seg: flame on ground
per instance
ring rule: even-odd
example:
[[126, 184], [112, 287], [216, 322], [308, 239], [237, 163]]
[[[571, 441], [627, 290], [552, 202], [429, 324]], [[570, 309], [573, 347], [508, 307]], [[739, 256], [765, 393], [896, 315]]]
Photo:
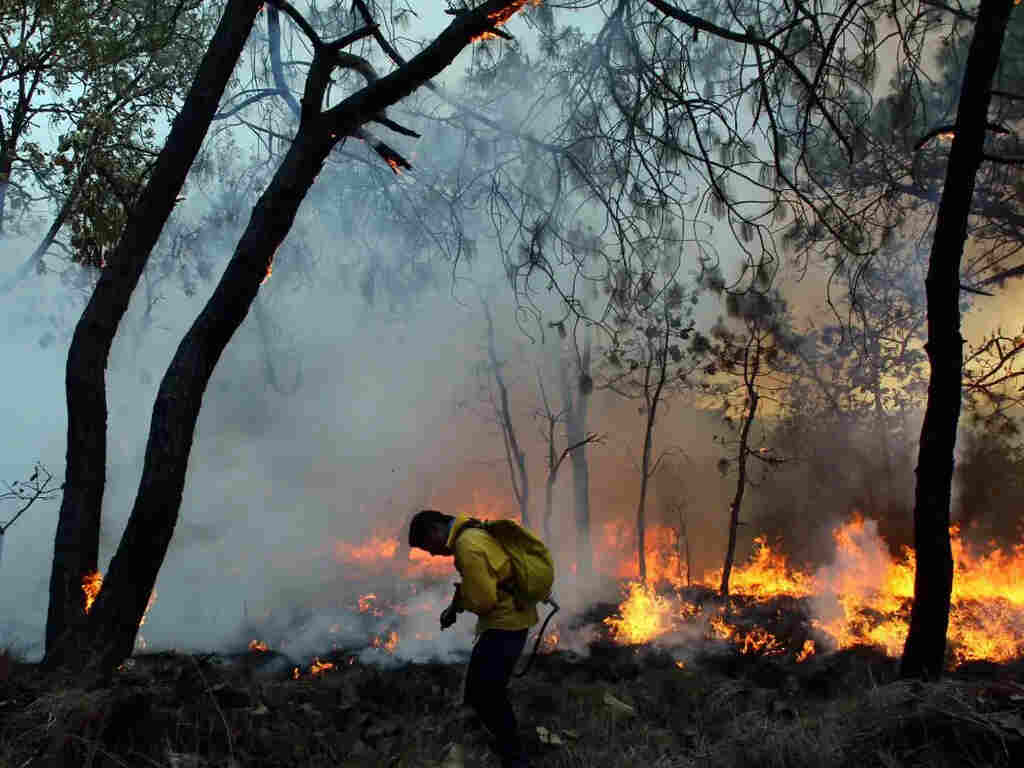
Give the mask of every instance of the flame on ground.
[[[878, 534], [876, 523], [858, 517], [834, 530], [835, 563], [811, 573], [795, 568], [763, 538], [755, 539], [755, 550], [749, 561], [734, 568], [731, 578], [731, 596], [757, 601], [784, 596], [809, 599], [819, 617], [812, 624], [835, 648], [874, 644], [892, 656], [900, 655], [907, 635], [915, 569], [914, 553], [907, 548], [894, 558]], [[1024, 542], [1006, 550], [992, 545], [987, 554], [972, 554], [956, 526], [950, 528], [955, 570], [948, 640], [956, 664], [977, 659], [1004, 662], [1024, 655]], [[617, 615], [605, 620], [613, 640], [625, 644], [642, 644], [703, 621], [707, 635], [734, 644], [741, 652], [768, 655], [788, 653], [784, 642], [764, 628], [739, 628], [717, 608], [709, 615], [679, 594], [679, 579], [662, 576], [660, 582], [677, 588], [675, 595], [658, 593], [653, 575], [663, 571], [649, 569], [649, 583], [629, 582]], [[807, 638], [793, 658], [801, 663], [819, 651], [813, 640]], [[698, 583], [708, 589], [718, 589], [721, 570], [709, 572]], [[648, 543], [647, 552], [664, 552], [664, 534]]]

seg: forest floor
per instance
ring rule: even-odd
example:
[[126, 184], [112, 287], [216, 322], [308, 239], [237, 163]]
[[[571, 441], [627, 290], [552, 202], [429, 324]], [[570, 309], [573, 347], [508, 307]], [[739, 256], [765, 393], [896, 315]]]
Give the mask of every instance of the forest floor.
[[[540, 656], [526, 677], [514, 680], [510, 690], [533, 764], [539, 768], [650, 766], [664, 768], [728, 768], [741, 766], [893, 768], [897, 766], [1024, 766], [1024, 661], [1012, 665], [976, 664], [957, 670], [940, 683], [899, 682], [896, 662], [875, 649], [861, 648], [811, 658], [803, 663], [735, 654], [695, 657], [681, 666], [666, 650], [603, 646], [585, 657], [564, 651]], [[257, 651], [226, 656], [166, 652], [137, 654], [109, 680], [85, 690], [43, 678], [35, 665], [0, 659], [0, 768], [170, 768], [310, 766], [315, 767], [489, 768], [498, 766], [481, 725], [460, 703], [465, 664], [365, 665], [345, 654], [324, 657], [336, 665], [314, 676], [304, 667], [296, 680], [292, 662], [279, 654]]]

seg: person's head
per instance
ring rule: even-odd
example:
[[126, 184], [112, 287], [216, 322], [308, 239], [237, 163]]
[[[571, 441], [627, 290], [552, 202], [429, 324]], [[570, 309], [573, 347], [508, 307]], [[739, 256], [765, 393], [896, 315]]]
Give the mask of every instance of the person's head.
[[414, 515], [410, 523], [409, 532], [409, 547], [422, 549], [433, 555], [450, 555], [451, 551], [447, 547], [449, 525], [453, 518], [436, 510], [423, 510]]

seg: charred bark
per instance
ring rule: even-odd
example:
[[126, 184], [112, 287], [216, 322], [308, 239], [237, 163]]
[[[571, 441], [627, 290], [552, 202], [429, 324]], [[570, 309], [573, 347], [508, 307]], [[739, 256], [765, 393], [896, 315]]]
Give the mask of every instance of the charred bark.
[[[747, 407], [741, 430], [737, 460], [737, 481], [735, 493], [730, 508], [729, 536], [720, 587], [720, 595], [724, 601], [729, 595], [729, 583], [734, 560], [740, 522], [740, 511], [747, 482], [747, 462], [749, 451], [749, 436], [759, 402], [759, 396], [756, 386], [756, 382], [759, 372], [761, 348], [759, 334], [755, 329], [744, 354], [744, 384], [746, 389]], [[750, 359], [752, 345], [755, 359]]]
[[949, 534], [951, 491], [957, 430], [961, 406], [963, 353], [960, 329], [960, 269], [977, 172], [982, 160], [992, 81], [998, 64], [1013, 0], [990, 0], [980, 4], [961, 88], [959, 104], [926, 279], [928, 339], [926, 349], [931, 367], [926, 408], [921, 432], [914, 507], [915, 584], [910, 626], [901, 663], [901, 676], [934, 679], [943, 675], [953, 574], [953, 562]]
[[68, 412], [66, 479], [55, 538], [46, 633], [46, 662], [59, 664], [58, 641], [69, 629], [83, 625], [85, 604], [81, 585], [84, 577], [97, 570], [101, 509], [105, 483], [107, 412], [105, 372], [113, 338], [148, 259], [201, 144], [261, 5], [260, 0], [230, 0], [175, 123], [157, 160], [149, 183], [128, 219], [124, 231], [106, 266], [74, 331], [66, 368], [66, 392]]
[[[507, 7], [507, 2], [491, 0], [458, 17], [429, 45], [405, 66], [368, 85], [326, 112], [322, 112], [323, 97], [342, 45], [355, 39], [351, 36], [329, 45], [315, 39], [313, 62], [306, 81], [299, 130], [271, 182], [255, 206], [247, 226], [226, 269], [207, 304], [181, 342], [160, 385], [154, 406], [140, 486], [128, 523], [83, 631], [76, 631], [60, 643], [57, 655], [73, 668], [87, 667], [105, 674], [132, 652], [139, 625], [177, 522], [195, 428], [205, 389], [223, 350], [247, 314], [271, 265], [274, 254], [290, 229], [300, 205], [336, 142], [356, 132], [361, 124], [409, 94], [446, 68], [463, 48], [494, 24], [491, 15]], [[228, 5], [251, 22], [259, 4], [248, 0], [235, 0]], [[207, 57], [227, 54], [215, 38]], [[206, 126], [214, 115], [211, 107]]]

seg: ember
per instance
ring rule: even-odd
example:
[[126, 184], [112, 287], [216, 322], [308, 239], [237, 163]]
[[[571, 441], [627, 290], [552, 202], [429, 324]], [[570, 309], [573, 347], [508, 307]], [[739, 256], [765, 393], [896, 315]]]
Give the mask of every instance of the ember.
[[373, 636], [371, 643], [372, 647], [380, 649], [392, 654], [398, 646], [399, 638], [397, 631], [390, 631], [385, 640], [378, 635]]
[[314, 657], [310, 670], [311, 676], [316, 677], [321, 675], [334, 668], [334, 664], [330, 662], [321, 662], [318, 657]]

